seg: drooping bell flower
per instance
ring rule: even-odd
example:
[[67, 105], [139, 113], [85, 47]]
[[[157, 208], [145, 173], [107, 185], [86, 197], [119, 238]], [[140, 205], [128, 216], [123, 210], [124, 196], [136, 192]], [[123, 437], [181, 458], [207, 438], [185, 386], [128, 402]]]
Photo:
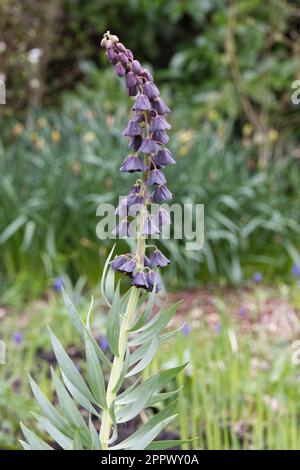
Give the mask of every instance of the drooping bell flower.
[[131, 119], [128, 123], [127, 127], [126, 127], [122, 133], [123, 136], [133, 137], [142, 135], [142, 131], [140, 126], [139, 126], [137, 122]]
[[159, 147], [157, 143], [152, 140], [153, 139], [146, 137], [148, 138], [144, 139], [139, 150], [139, 151], [143, 153], [148, 154], [156, 153], [159, 149]]
[[162, 288], [162, 281], [160, 276], [159, 273], [152, 270], [151, 270], [146, 274], [146, 278], [148, 285], [148, 286], [147, 290], [151, 292], [155, 286], [156, 293], [157, 292], [159, 292]]
[[110, 263], [111, 267], [116, 271], [120, 272], [122, 271], [119, 271], [120, 267], [128, 260], [128, 257], [125, 255], [121, 255], [117, 257], [112, 261]]
[[141, 233], [144, 236], [149, 236], [160, 233], [160, 232], [159, 228], [154, 219], [154, 217], [149, 214], [148, 214], [142, 228]]
[[155, 84], [151, 81], [147, 81], [143, 86], [143, 93], [151, 100], [159, 96], [159, 91]]
[[138, 271], [134, 276], [133, 278], [132, 285], [137, 286], [135, 287], [147, 289], [149, 288], [149, 286], [146, 275], [143, 271]]
[[147, 167], [141, 157], [137, 155], [129, 155], [124, 161], [121, 166], [120, 169], [121, 172], [127, 172], [131, 173], [136, 172], [142, 172], [147, 170]]
[[161, 166], [166, 166], [172, 164], [176, 164], [176, 162], [173, 157], [171, 153], [168, 149], [164, 148], [166, 149], [161, 149], [153, 158], [154, 163]]
[[161, 170], [157, 169], [151, 170], [148, 178], [147, 183], [149, 186], [156, 185], [163, 185], [166, 183], [166, 179], [164, 175]]
[[172, 194], [169, 190], [166, 185], [162, 184], [163, 185], [156, 185], [155, 188], [154, 192], [152, 196], [152, 200], [155, 202], [160, 202], [167, 201], [172, 199]]
[[170, 261], [160, 250], [156, 249], [152, 254], [150, 258], [150, 262], [152, 267], [163, 267], [167, 266], [170, 262]]
[[148, 97], [146, 95], [142, 94], [140, 94], [136, 99], [136, 100], [133, 106], [133, 110], [136, 111], [149, 111], [152, 109], [151, 104]]
[[159, 143], [164, 145], [168, 143], [169, 139], [169, 137], [165, 131], [163, 130], [159, 130], [161, 131], [157, 131], [153, 132], [153, 133], [152, 137], [155, 142]]
[[167, 225], [170, 225], [171, 223], [170, 215], [169, 214], [165, 208], [160, 207], [158, 211], [153, 216], [155, 221], [159, 228], [160, 230], [163, 226]]
[[161, 97], [157, 97], [153, 102], [153, 109], [159, 114], [163, 115], [169, 113], [170, 113], [170, 109], [168, 107], [164, 102]]
[[162, 115], [158, 115], [154, 117], [150, 128], [151, 131], [160, 131], [168, 129], [172, 128], [171, 127], [171, 126]]

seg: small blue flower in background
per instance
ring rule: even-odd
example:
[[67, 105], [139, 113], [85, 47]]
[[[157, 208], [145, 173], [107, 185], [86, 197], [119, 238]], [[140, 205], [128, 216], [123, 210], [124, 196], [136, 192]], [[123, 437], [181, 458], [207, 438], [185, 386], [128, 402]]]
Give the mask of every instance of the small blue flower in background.
[[187, 337], [190, 333], [192, 329], [191, 326], [186, 323], [185, 323], [182, 328], [182, 331], [183, 335]]
[[242, 317], [244, 317], [246, 315], [247, 311], [246, 307], [242, 306], [240, 306], [238, 310], [238, 315]]
[[291, 270], [291, 272], [292, 276], [296, 277], [300, 277], [300, 265], [298, 264], [294, 264]]
[[253, 276], [253, 280], [255, 283], [259, 283], [261, 282], [263, 277], [261, 273], [259, 272], [255, 272]]
[[217, 324], [214, 326], [214, 330], [216, 334], [220, 334], [221, 330], [221, 324], [217, 323], [219, 324]]
[[57, 292], [61, 292], [64, 284], [63, 283], [63, 279], [61, 277], [57, 277], [54, 282], [54, 288], [56, 291]]
[[102, 350], [105, 352], [107, 351], [109, 346], [108, 343], [107, 337], [102, 337], [99, 343]]
[[23, 334], [22, 333], [18, 331], [18, 332], [15, 333], [13, 337], [13, 339], [14, 343], [18, 345], [22, 342], [23, 338]]

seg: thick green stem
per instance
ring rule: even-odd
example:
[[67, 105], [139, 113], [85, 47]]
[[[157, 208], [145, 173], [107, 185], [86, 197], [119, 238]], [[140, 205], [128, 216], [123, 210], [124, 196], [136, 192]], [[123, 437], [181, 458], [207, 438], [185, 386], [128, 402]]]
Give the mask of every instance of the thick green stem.
[[137, 304], [139, 296], [139, 289], [135, 287], [132, 287], [130, 297], [127, 306], [125, 314], [122, 321], [119, 340], [119, 355], [115, 356], [111, 370], [110, 378], [108, 384], [106, 397], [107, 407], [103, 412], [100, 434], [100, 440], [103, 449], [108, 449], [108, 444], [112, 423], [111, 416], [110, 418], [109, 410], [116, 397], [116, 389], [122, 370], [125, 353], [128, 334], [127, 332], [131, 325], [132, 320]]

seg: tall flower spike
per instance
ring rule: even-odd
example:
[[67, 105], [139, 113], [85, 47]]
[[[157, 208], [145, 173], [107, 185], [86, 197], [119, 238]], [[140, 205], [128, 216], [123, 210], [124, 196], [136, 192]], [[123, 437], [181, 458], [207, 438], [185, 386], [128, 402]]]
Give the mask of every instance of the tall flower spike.
[[[118, 236], [126, 236], [130, 231], [129, 219], [135, 219], [137, 230], [137, 253], [128, 258], [119, 256], [111, 263], [111, 267], [119, 272], [123, 272], [132, 276], [132, 284], [139, 288], [151, 290], [155, 283], [157, 292], [162, 288], [162, 283], [155, 269], [166, 266], [169, 261], [160, 251], [156, 250], [151, 254], [146, 255], [146, 238], [158, 233], [163, 226], [170, 223], [169, 215], [164, 209], [159, 207], [155, 215], [151, 216], [147, 206], [153, 202], [157, 203], [169, 200], [173, 197], [166, 185], [166, 179], [162, 170], [165, 166], [176, 163], [171, 153], [165, 146], [169, 139], [166, 131], [172, 127], [163, 116], [171, 111], [163, 100], [150, 72], [141, 65], [139, 61], [134, 58], [133, 53], [129, 50], [113, 35], [106, 33], [101, 45], [106, 48], [106, 55], [115, 68], [117, 76], [124, 76], [125, 82], [129, 95], [135, 97], [131, 115], [128, 124], [124, 130], [123, 135], [130, 138], [129, 147], [133, 154], [126, 157], [120, 168], [121, 172], [133, 173], [137, 172], [141, 174], [140, 178], [131, 188], [130, 192], [121, 202], [115, 212], [122, 220], [112, 233]], [[147, 250], [151, 250], [150, 245]]]

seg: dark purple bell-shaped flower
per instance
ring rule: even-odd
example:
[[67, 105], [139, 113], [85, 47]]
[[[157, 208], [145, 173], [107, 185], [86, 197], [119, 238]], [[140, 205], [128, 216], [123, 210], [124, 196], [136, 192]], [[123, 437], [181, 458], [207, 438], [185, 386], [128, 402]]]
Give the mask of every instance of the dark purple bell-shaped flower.
[[170, 200], [172, 199], [172, 194], [167, 187], [168, 186], [162, 185], [156, 185], [155, 188], [155, 190], [152, 196], [153, 201], [156, 202], [160, 202]]
[[153, 132], [153, 136], [152, 136], [154, 140], [155, 141], [159, 143], [164, 145], [168, 143], [169, 139], [169, 137], [165, 131], [161, 130], [162, 131], [157, 131]]
[[118, 224], [112, 232], [113, 235], [118, 237], [127, 236], [127, 237], [131, 235], [130, 227], [128, 222], [127, 219], [128, 218], [125, 218]]
[[160, 250], [156, 249], [150, 258], [150, 260], [152, 267], [163, 267], [167, 266], [170, 262], [170, 261]]
[[148, 138], [144, 139], [139, 150], [143, 153], [148, 154], [156, 153], [159, 149], [159, 147], [157, 143], [152, 140], [153, 139], [146, 137]]
[[136, 96], [137, 92], [137, 87], [135, 86], [133, 87], [131, 87], [127, 89], [128, 91], [128, 96], [132, 96], [130, 97]]
[[146, 274], [142, 271], [138, 271], [133, 278], [132, 285], [137, 286], [135, 287], [141, 288], [148, 289], [149, 286], [147, 280]]
[[128, 257], [125, 255], [121, 255], [117, 257], [112, 261], [110, 263], [111, 267], [116, 271], [119, 271], [120, 267], [128, 260]]
[[171, 153], [168, 149], [161, 149], [153, 158], [153, 162], [158, 165], [162, 166], [166, 166], [171, 164], [175, 164], [176, 162], [173, 157]]
[[126, 56], [131, 60], [133, 60], [133, 54], [131, 50], [127, 49], [125, 51]]
[[118, 58], [119, 62], [120, 62], [125, 66], [126, 66], [128, 62], [128, 58], [125, 53], [121, 52], [118, 54]]
[[151, 100], [159, 96], [159, 91], [155, 84], [154, 85], [153, 81], [147, 81], [143, 86], [143, 93]]
[[137, 75], [139, 75], [142, 69], [140, 62], [137, 60], [133, 60], [132, 65], [132, 71]]
[[130, 172], [128, 173], [137, 172], [142, 172], [147, 170], [147, 167], [143, 161], [141, 157], [134, 155], [129, 155], [124, 161], [121, 166], [120, 169], [121, 172]]
[[120, 77], [124, 76], [126, 72], [126, 70], [124, 66], [119, 61], [115, 66], [115, 68], [116, 74]]
[[162, 185], [166, 183], [166, 179], [163, 173], [159, 169], [155, 169], [151, 171], [148, 178], [147, 183], [150, 186], [155, 184], [156, 185]]
[[150, 215], [148, 215], [143, 225], [141, 233], [144, 236], [149, 236], [160, 233], [160, 232], [159, 228], [154, 219], [155, 218]]
[[119, 267], [119, 272], [121, 272], [131, 276], [135, 270], [136, 264], [135, 260], [129, 258], [124, 264]]
[[160, 291], [162, 288], [162, 283], [160, 275], [156, 272], [152, 270], [151, 270], [146, 274], [146, 278], [148, 285], [148, 291], [152, 291], [155, 285], [155, 287], [156, 293]]
[[164, 226], [166, 225], [170, 225], [171, 223], [171, 221], [170, 216], [166, 209], [160, 207], [158, 211], [155, 213], [154, 218], [154, 219], [156, 223], [160, 229]]
[[170, 109], [168, 107], [160, 97], [157, 97], [153, 102], [153, 107], [157, 113], [162, 115], [165, 114], [170, 113]]
[[122, 133], [123, 136], [134, 137], [142, 134], [142, 131], [140, 127], [136, 121], [131, 119], [128, 123], [127, 127], [126, 127]]
[[117, 47], [118, 51], [124, 53], [126, 50], [125, 45], [124, 47], [123, 43], [119, 42], [116, 44], [116, 49]]
[[152, 267], [151, 261], [150, 260], [148, 256], [146, 255], [144, 255], [143, 261], [144, 267], [150, 267], [148, 268]]
[[129, 71], [126, 76], [126, 85], [128, 88], [135, 87], [137, 83], [137, 79], [135, 74], [131, 71]]
[[142, 138], [143, 137], [138, 135], [131, 138], [129, 142], [129, 146], [130, 150], [134, 151], [138, 151], [141, 145], [143, 140]]
[[118, 59], [117, 56], [117, 55], [113, 48], [109, 48], [109, 50], [108, 48], [106, 54], [110, 62], [114, 65], [116, 64]]
[[144, 69], [143, 70], [141, 73], [142, 76], [146, 78], [147, 81], [153, 82], [153, 78], [150, 72], [148, 71], [150, 70]]
[[158, 115], [153, 118], [152, 123], [150, 129], [152, 131], [159, 131], [169, 129], [171, 128], [171, 126], [162, 115]]
[[141, 94], [137, 96], [133, 109], [135, 111], [150, 111], [151, 109], [151, 104], [148, 97], [144, 94]]
[[135, 114], [134, 118], [133, 118], [135, 122], [140, 123], [144, 122], [145, 120], [145, 118], [144, 113], [135, 113]]

